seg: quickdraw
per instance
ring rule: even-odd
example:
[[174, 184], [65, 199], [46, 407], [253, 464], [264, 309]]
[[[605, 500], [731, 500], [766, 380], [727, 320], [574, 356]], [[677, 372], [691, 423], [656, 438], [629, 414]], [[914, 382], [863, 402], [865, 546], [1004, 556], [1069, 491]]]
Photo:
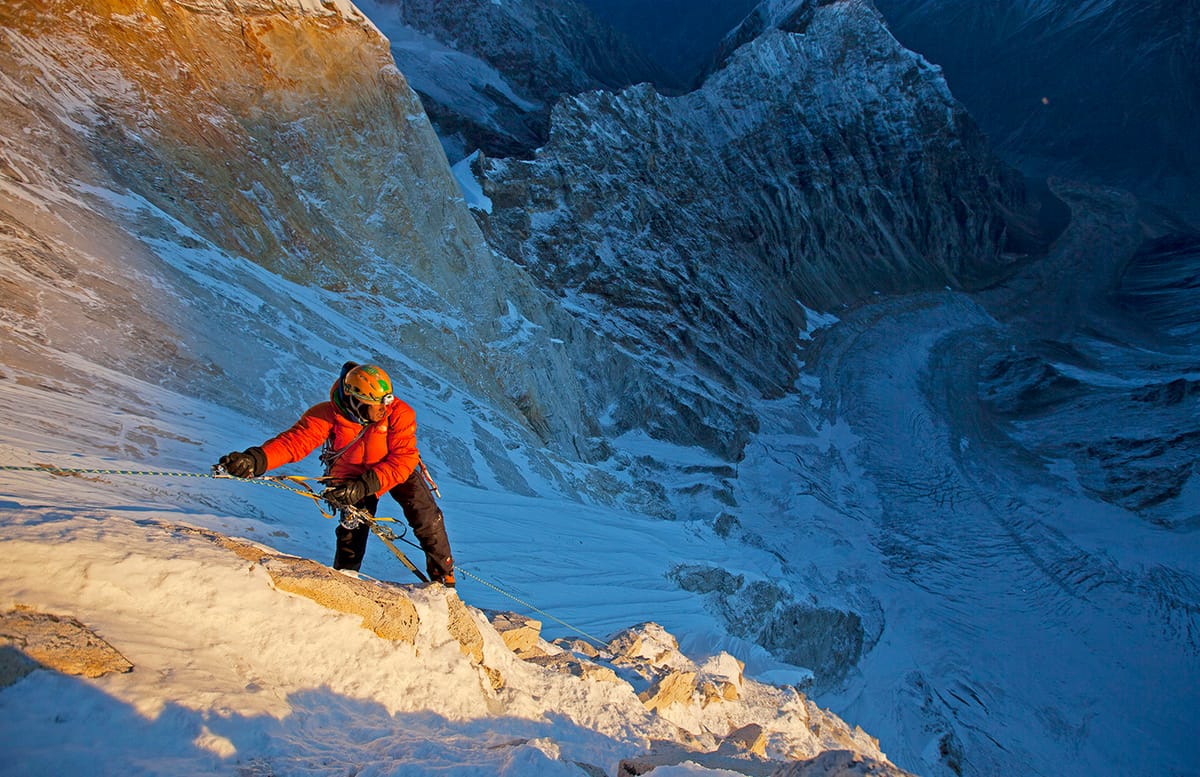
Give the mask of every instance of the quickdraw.
[[439, 490], [423, 460], [418, 459], [418, 466], [422, 476], [428, 484], [437, 498], [441, 498], [441, 494]]

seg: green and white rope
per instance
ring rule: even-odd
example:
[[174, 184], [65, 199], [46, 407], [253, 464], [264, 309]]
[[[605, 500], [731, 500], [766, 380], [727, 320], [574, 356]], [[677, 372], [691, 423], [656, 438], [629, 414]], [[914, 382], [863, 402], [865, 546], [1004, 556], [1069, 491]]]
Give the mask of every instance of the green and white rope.
[[226, 474], [170, 471], [87, 468], [75, 468], [59, 467], [47, 464], [40, 464], [31, 466], [0, 465], [0, 471], [33, 472], [56, 475], [109, 475], [155, 477], [199, 478], [207, 479], [234, 480], [277, 488], [307, 496], [310, 494], [285, 484], [289, 481], [301, 482], [316, 479], [303, 476], [263, 476], [252, 478], [241, 478]]
[[606, 642], [559, 618], [523, 600], [509, 592], [485, 580], [456, 564], [455, 571], [459, 572], [486, 587], [491, 589], [526, 608], [548, 619], [553, 621], [578, 634], [602, 648], [608, 647]]
[[199, 478], [217, 478], [215, 474], [205, 473], [108, 469], [88, 469], [57, 467], [49, 464], [29, 466], [0, 465], [0, 470], [47, 473], [52, 474], [92, 474], [115, 475], [188, 477]]

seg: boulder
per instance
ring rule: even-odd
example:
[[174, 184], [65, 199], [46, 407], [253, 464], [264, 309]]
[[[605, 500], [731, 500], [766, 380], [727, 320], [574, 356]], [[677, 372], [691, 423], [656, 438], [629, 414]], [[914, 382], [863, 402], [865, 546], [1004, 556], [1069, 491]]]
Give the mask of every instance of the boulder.
[[524, 658], [536, 655], [546, 655], [546, 651], [540, 647], [540, 630], [542, 625], [540, 621], [524, 617], [512, 612], [496, 612], [488, 614], [491, 625], [497, 630], [507, 647], [520, 657]]
[[697, 689], [696, 682], [697, 676], [695, 672], [684, 672], [672, 671], [656, 680], [648, 689], [639, 694], [639, 698], [648, 709], [661, 711], [674, 704], [690, 704], [693, 696]]
[[415, 606], [403, 594], [402, 589], [385, 587], [371, 581], [351, 578], [317, 562], [306, 559], [275, 556], [266, 558], [262, 562], [276, 588], [308, 598], [327, 608], [361, 616], [363, 626], [383, 638], [413, 644], [419, 627], [419, 620]]
[[74, 617], [63, 617], [22, 608], [17, 608], [0, 616], [0, 688], [13, 684], [39, 666], [53, 669], [66, 674], [95, 678], [114, 672], [121, 673], [132, 671], [133, 665], [118, 650]]
[[604, 682], [617, 683], [621, 681], [614, 671], [607, 667], [577, 658], [567, 653], [548, 655], [544, 653], [540, 655], [532, 655], [524, 660], [551, 669], [563, 674], [568, 674], [585, 679], [589, 679]]

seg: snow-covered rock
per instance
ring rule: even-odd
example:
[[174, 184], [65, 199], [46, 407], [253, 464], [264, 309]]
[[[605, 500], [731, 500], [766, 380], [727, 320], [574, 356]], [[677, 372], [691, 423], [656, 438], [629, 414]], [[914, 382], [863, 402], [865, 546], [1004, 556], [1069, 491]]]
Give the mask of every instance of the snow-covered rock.
[[9, 686], [38, 668], [52, 669], [64, 674], [95, 678], [114, 672], [129, 672], [134, 666], [112, 646], [75, 618], [58, 616], [19, 606], [14, 609], [0, 614], [0, 689]]
[[[351, 578], [261, 545], [198, 528], [100, 515], [73, 519], [22, 510], [0, 541], [0, 609], [25, 606], [0, 619], [4, 655], [15, 650], [50, 667], [73, 668], [46, 658], [44, 623], [53, 627], [56, 654], [96, 654], [93, 630], [103, 633], [119, 666], [83, 672], [93, 683], [64, 684], [50, 668], [27, 671], [0, 695], [0, 737], [11, 763], [33, 773], [67, 773], [76, 762], [72, 753], [89, 737], [89, 726], [65, 727], [40, 711], [44, 705], [93, 710], [115, 724], [94, 723], [109, 739], [88, 751], [111, 774], [139, 761], [158, 774], [192, 774], [222, 765], [276, 773], [301, 773], [315, 757], [327, 772], [370, 761], [383, 774], [410, 774], [419, 769], [478, 769], [477, 774], [568, 774], [585, 763], [590, 774], [608, 774], [617, 763], [657, 753], [661, 764], [717, 758], [736, 773], [759, 774], [835, 749], [850, 748], [858, 757], [885, 761], [877, 742], [793, 691], [746, 681], [744, 698], [705, 705], [692, 694], [680, 694], [666, 707], [644, 706], [629, 683], [614, 676], [566, 672], [517, 656], [483, 614], [440, 585], [412, 586]], [[686, 662], [661, 626], [636, 629], [641, 644], [666, 647], [671, 656], [651, 648], [654, 667]], [[129, 744], [126, 704], [155, 717], [168, 716], [137, 748]], [[399, 632], [379, 628], [378, 617], [363, 618], [363, 601], [370, 612], [400, 608], [411, 627]], [[328, 747], [364, 725], [383, 752], [351, 744]], [[531, 742], [542, 756], [522, 772], [512, 760], [511, 748]], [[148, 754], [152, 747], [172, 751], [169, 760]], [[321, 704], [308, 709], [304, 696], [321, 694]], [[30, 610], [72, 614], [32, 618]], [[40, 704], [14, 704], [40, 692]], [[58, 729], [53, 745], [47, 727]]]
[[492, 626], [501, 636], [507, 647], [520, 657], [529, 660], [559, 653], [557, 649], [553, 653], [548, 652], [540, 635], [542, 625], [540, 621], [511, 612], [489, 613], [489, 620]]

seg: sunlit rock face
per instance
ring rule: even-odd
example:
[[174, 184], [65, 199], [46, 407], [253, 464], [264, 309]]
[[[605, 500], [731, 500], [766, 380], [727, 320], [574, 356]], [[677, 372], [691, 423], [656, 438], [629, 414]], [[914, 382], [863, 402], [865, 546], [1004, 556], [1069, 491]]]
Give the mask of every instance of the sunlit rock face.
[[616, 89], [643, 81], [661, 82], [667, 78], [622, 36], [596, 19], [584, 6], [571, 0], [467, 0], [453, 3], [440, 0], [366, 0], [361, 5], [390, 40], [397, 65], [418, 92], [453, 162], [478, 148], [493, 156], [527, 156], [548, 137], [550, 109], [560, 96], [598, 89]]
[[[7, 368], [63, 379], [57, 390], [94, 389], [108, 370], [236, 407], [271, 423], [284, 423], [325, 392], [342, 359], [401, 352], [438, 376], [491, 404], [498, 422], [514, 422], [534, 445], [554, 444], [573, 456], [594, 456], [588, 441], [595, 430], [574, 366], [602, 357], [605, 349], [539, 293], [519, 269], [494, 257], [462, 200], [438, 141], [417, 98], [391, 60], [388, 42], [348, 1], [94, 2], [5, 3], [0, 88], [0, 214], [4, 222], [3, 348]], [[405, 373], [402, 385], [440, 391], [439, 380]], [[315, 291], [320, 303], [297, 304], [286, 282]]]
[[944, 68], [952, 87], [990, 137], [1000, 155], [1032, 174], [1068, 176], [1128, 188], [1149, 204], [1165, 205], [1188, 220], [1193, 230], [1200, 227], [1200, 148], [1195, 141], [1195, 128], [1200, 118], [1200, 21], [1194, 3], [1154, 0], [1147, 2], [1048, 0], [984, 4], [975, 0], [875, 0], [900, 41]]
[[[788, 22], [786, 31], [764, 23], [695, 93], [665, 98], [647, 85], [568, 98], [555, 109], [550, 140], [532, 161], [484, 159], [476, 166], [494, 206], [484, 225], [491, 240], [583, 319], [647, 363], [668, 364], [678, 386], [704, 386], [704, 424], [732, 431], [744, 427], [737, 415], [746, 394], [779, 394], [795, 374], [794, 347], [806, 321], [804, 307], [828, 310], [882, 293], [947, 286], [970, 289], [999, 277], [1011, 266], [1010, 241], [1019, 230], [1015, 217], [1027, 208], [1020, 182], [990, 156], [984, 139], [949, 91], [937, 70], [896, 43], [869, 2], [849, 0], [827, 3], [800, 2], [778, 17]], [[696, 421], [681, 408], [678, 421], [655, 430], [672, 440], [696, 439]], [[639, 418], [635, 388], [624, 392], [628, 425]], [[727, 452], [737, 450], [739, 436], [720, 432]]]
[[[381, 209], [368, 195], [377, 192], [403, 205], [404, 190], [379, 185], [401, 162], [415, 174], [429, 154], [429, 132], [403, 119], [420, 109], [389, 60], [386, 46], [363, 16], [345, 3], [311, 10], [298, 3], [249, 2], [228, 9], [226, 3], [107, 3], [38, 3], [6, 9], [16, 66], [36, 64], [40, 53], [54, 69], [52, 83], [38, 83], [31, 67], [23, 71], [28, 103], [42, 96], [61, 110], [60, 121], [74, 121], [96, 163], [118, 183], [127, 186], [226, 249], [250, 255], [270, 269], [298, 276], [305, 273], [322, 283], [347, 282], [362, 267], [361, 251], [337, 263], [347, 214], [360, 223], [363, 207], [393, 221], [387, 227], [414, 240], [419, 262], [431, 267], [434, 250], [408, 208]], [[357, 121], [364, 134], [337, 145], [321, 142]], [[340, 186], [351, 173], [364, 177], [352, 198]], [[366, 147], [383, 154], [376, 165], [367, 165]], [[316, 199], [338, 189], [338, 198]]]

